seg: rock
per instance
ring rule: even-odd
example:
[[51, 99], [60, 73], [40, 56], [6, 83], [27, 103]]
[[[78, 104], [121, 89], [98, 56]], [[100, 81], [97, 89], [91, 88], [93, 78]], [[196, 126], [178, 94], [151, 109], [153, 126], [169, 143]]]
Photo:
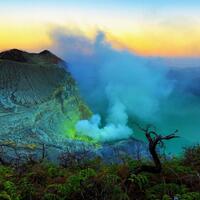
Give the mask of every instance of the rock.
[[46, 50], [38, 54], [34, 53], [29, 53], [15, 49], [0, 53], [0, 128], [1, 126], [0, 137], [1, 140], [11, 140], [17, 143], [21, 142], [29, 144], [32, 143], [56, 144], [64, 138], [73, 136], [75, 134], [74, 127], [75, 123], [80, 119], [89, 117], [91, 113], [89, 109], [80, 97], [75, 81], [67, 70], [67, 66], [65, 62], [50, 52]]
[[148, 158], [152, 157], [150, 156], [147, 144], [139, 140], [133, 138], [129, 138], [131, 139], [119, 141], [115, 143], [109, 144], [103, 144], [102, 147], [97, 149], [97, 154], [101, 157], [102, 157], [104, 161], [109, 162], [123, 162], [124, 159], [131, 158], [139, 160], [143, 158]]

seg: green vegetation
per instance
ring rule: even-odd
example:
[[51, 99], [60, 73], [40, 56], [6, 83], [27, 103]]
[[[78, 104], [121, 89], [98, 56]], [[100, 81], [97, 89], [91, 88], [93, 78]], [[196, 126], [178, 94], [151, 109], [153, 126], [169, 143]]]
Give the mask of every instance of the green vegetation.
[[101, 159], [97, 158], [90, 160], [85, 159], [80, 162], [76, 160], [65, 162], [63, 162], [63, 159], [73, 159], [68, 157], [62, 157], [62, 161], [60, 165], [56, 165], [49, 163], [46, 161], [27, 163], [17, 167], [12, 167], [8, 165], [0, 165], [0, 199], [3, 200], [84, 200], [175, 200], [200, 200], [200, 145], [185, 149], [183, 158], [173, 158], [171, 159], [161, 158], [162, 166], [162, 172], [157, 174], [144, 172], [137, 174], [134, 173], [134, 169], [139, 168], [143, 163], [150, 164], [149, 161], [142, 160], [138, 161], [128, 158], [124, 159], [122, 163], [116, 164], [109, 164], [103, 163]]

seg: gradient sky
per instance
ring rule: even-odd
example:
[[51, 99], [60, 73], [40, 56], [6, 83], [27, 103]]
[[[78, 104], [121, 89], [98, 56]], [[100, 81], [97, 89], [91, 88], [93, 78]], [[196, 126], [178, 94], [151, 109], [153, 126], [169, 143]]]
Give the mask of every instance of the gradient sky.
[[51, 32], [60, 28], [70, 31], [74, 34], [83, 34], [92, 39], [98, 29], [105, 32], [108, 40], [117, 48], [127, 48], [132, 51], [142, 55], [175, 57], [180, 56], [185, 57], [200, 56], [200, 1], [186, 1], [182, 0], [178, 1], [170, 0], [166, 1], [156, 0], [152, 1], [148, 0], [100, 0], [98, 1], [90, 0], [10, 0], [0, 1], [0, 50], [15, 48], [36, 51], [53, 46], [53, 40], [51, 37]]

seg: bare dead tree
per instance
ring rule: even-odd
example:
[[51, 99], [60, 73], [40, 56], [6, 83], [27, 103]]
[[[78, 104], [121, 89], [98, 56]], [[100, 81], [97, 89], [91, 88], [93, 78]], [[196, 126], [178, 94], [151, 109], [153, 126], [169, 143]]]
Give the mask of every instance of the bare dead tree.
[[162, 169], [162, 164], [160, 160], [159, 156], [157, 152], [157, 147], [159, 144], [162, 148], [164, 145], [164, 140], [169, 140], [179, 137], [175, 134], [179, 131], [177, 130], [176, 130], [172, 133], [165, 136], [162, 135], [157, 133], [155, 127], [151, 125], [149, 125], [145, 128], [143, 128], [137, 124], [138, 128], [144, 132], [149, 144], [148, 147], [154, 163], [154, 165], [143, 165], [137, 168], [134, 172], [136, 174], [138, 174], [142, 172], [159, 173], [161, 173]]

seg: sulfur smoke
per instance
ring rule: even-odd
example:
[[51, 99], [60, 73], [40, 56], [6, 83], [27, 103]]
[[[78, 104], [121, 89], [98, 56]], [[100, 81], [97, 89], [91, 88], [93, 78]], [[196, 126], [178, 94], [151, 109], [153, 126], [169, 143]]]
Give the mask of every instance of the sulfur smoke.
[[109, 109], [108, 115], [106, 119], [106, 125], [102, 126], [101, 121], [101, 116], [98, 114], [93, 115], [90, 120], [80, 120], [77, 124], [76, 126], [77, 134], [82, 135], [88, 136], [93, 139], [97, 141], [103, 142], [107, 142], [124, 139], [127, 139], [132, 136], [133, 132], [127, 125], [128, 121], [128, 116], [125, 110], [125, 107], [121, 102], [117, 101], [118, 102], [113, 102], [113, 106]]
[[[190, 94], [186, 93], [182, 83], [177, 84], [177, 80], [169, 77], [171, 68], [159, 62], [161, 58], [153, 58], [143, 57], [132, 53], [125, 49], [121, 50], [115, 49], [107, 40], [103, 32], [98, 32], [95, 38], [91, 40], [82, 35], [70, 34], [62, 30], [58, 30], [52, 33], [52, 37], [54, 41], [54, 45], [51, 49], [68, 62], [68, 68], [77, 81], [82, 95], [90, 106], [94, 114], [91, 119], [87, 119], [79, 121], [76, 126], [77, 134], [84, 135], [91, 137], [96, 140], [104, 142], [125, 139], [132, 137], [140, 137], [133, 124], [136, 122], [143, 124], [151, 123], [158, 127], [158, 130], [165, 130], [167, 133], [177, 128], [182, 131], [182, 143], [190, 139], [186, 133], [189, 129], [195, 136], [197, 132], [197, 125], [200, 117], [199, 110], [199, 101]], [[193, 118], [195, 125], [190, 123], [185, 123], [189, 115]], [[192, 106], [191, 102], [196, 102]]]

